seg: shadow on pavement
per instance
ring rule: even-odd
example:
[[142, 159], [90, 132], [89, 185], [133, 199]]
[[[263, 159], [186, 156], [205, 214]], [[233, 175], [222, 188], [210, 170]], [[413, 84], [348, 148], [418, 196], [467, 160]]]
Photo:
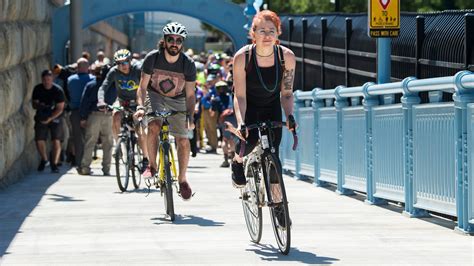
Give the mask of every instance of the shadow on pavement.
[[328, 257], [320, 257], [315, 254], [297, 249], [298, 248], [290, 248], [290, 251], [288, 255], [284, 255], [280, 253], [279, 248], [272, 245], [254, 244], [246, 251], [251, 251], [259, 255], [262, 260], [267, 261], [275, 261], [282, 262], [286, 261], [291, 262], [301, 262], [305, 264], [332, 264], [335, 262], [339, 261], [339, 259]]
[[219, 222], [201, 217], [193, 215], [176, 215], [175, 218], [176, 218], [174, 222], [171, 222], [168, 217], [161, 217], [153, 218], [150, 220], [156, 221], [160, 221], [153, 224], [159, 225], [166, 224], [187, 225], [197, 225], [203, 227], [218, 226], [222, 226], [226, 223], [222, 222]]
[[[25, 220], [35, 208], [43, 197], [50, 186], [57, 182], [67, 170], [64, 166], [59, 174], [53, 174], [46, 170], [42, 173], [35, 172], [30, 174], [22, 179], [17, 183], [10, 186], [0, 191], [0, 258], [4, 256], [9, 246], [17, 234], [21, 233], [20, 228]], [[50, 198], [50, 200], [63, 201], [82, 201], [61, 195], [51, 194], [49, 195], [57, 198]]]
[[50, 200], [58, 202], [81, 202], [85, 200], [78, 199], [74, 199], [73, 197], [56, 194], [45, 194], [45, 196], [53, 196], [48, 198]]
[[145, 188], [133, 189], [128, 189], [127, 191], [123, 192], [119, 191], [117, 187], [117, 191], [113, 192], [115, 194], [134, 194], [132, 193], [146, 194], [151, 193], [149, 194], [157, 193], [161, 190], [154, 188], [150, 188], [150, 191], [148, 188], [144, 187]]

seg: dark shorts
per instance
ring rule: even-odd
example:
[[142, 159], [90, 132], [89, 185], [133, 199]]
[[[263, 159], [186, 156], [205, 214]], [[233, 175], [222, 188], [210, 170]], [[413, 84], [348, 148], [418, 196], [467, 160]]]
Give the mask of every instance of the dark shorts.
[[63, 139], [64, 132], [63, 131], [62, 119], [59, 119], [59, 123], [52, 122], [46, 125], [39, 122], [35, 122], [35, 127], [34, 125], [35, 133], [35, 139], [36, 141], [41, 140], [47, 140], [48, 134], [49, 132], [51, 136], [51, 140], [58, 140], [62, 141]]

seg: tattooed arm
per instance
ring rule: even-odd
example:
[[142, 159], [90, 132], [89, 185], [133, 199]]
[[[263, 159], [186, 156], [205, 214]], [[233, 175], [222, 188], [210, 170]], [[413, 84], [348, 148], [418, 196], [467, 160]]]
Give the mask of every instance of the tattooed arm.
[[293, 86], [295, 70], [296, 62], [295, 57], [293, 52], [287, 48], [282, 46], [284, 55], [285, 63], [285, 69], [282, 80], [281, 85], [281, 104], [285, 113], [287, 119], [289, 115], [293, 114]]

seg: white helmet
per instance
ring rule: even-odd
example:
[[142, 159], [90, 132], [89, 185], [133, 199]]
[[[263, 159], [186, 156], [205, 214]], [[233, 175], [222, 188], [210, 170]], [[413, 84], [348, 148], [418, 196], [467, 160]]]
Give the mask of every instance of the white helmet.
[[163, 29], [163, 34], [166, 35], [178, 35], [184, 38], [188, 37], [187, 36], [187, 31], [185, 27], [181, 24], [177, 22], [172, 22], [165, 25], [165, 27]]

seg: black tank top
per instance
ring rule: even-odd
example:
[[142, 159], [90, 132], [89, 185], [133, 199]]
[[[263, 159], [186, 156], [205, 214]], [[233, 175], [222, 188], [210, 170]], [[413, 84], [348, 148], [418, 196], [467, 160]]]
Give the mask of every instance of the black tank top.
[[259, 67], [257, 63], [256, 52], [255, 46], [253, 46], [251, 56], [246, 67], [246, 90], [247, 108], [267, 108], [276, 107], [280, 108], [280, 88], [283, 72], [282, 66], [280, 61], [278, 58], [278, 52], [276, 46], [274, 46], [274, 65], [270, 67]]

